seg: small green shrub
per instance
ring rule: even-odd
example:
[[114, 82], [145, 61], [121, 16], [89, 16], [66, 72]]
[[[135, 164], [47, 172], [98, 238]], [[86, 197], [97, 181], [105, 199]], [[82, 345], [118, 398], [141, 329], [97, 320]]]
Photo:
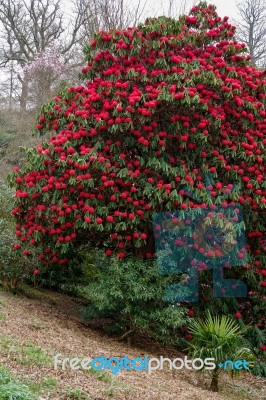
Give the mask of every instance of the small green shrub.
[[37, 400], [37, 398], [31, 391], [28, 385], [25, 384], [13, 378], [9, 372], [6, 368], [1, 367], [0, 370], [0, 399], [3, 400]]
[[12, 381], [0, 386], [0, 396], [1, 400], [37, 400], [37, 399], [30, 390], [28, 386], [20, 383], [14, 382], [12, 382]]
[[[239, 327], [237, 323], [227, 316], [214, 316], [209, 311], [203, 319], [196, 318], [190, 321], [189, 330], [193, 336], [192, 340], [189, 343], [189, 352], [193, 359], [198, 358], [204, 359], [207, 358], [215, 358], [216, 368], [211, 371], [211, 378], [212, 378], [210, 390], [218, 392], [218, 382], [220, 373], [223, 371], [217, 364], [222, 363], [227, 360], [237, 361], [238, 360], [245, 360], [249, 362], [249, 367], [253, 367], [255, 358], [251, 350], [246, 347], [246, 342], [243, 336], [243, 332]], [[233, 376], [237, 371], [229, 368], [229, 373]]]
[[14, 203], [14, 192], [4, 183], [0, 181], [0, 280], [4, 289], [14, 292], [16, 292], [21, 282], [32, 278], [32, 271], [38, 267], [38, 260], [35, 258], [28, 259], [27, 257], [17, 253], [13, 246], [17, 243], [17, 238], [15, 235], [16, 228], [14, 219], [11, 213]]
[[[261, 348], [266, 342], [266, 326], [262, 324], [258, 324], [248, 329], [244, 336], [247, 342], [248, 347], [251, 348], [256, 357], [254, 368], [252, 370], [253, 375], [261, 377], [266, 378], [266, 362], [265, 351], [262, 351]], [[266, 321], [263, 316], [260, 321]], [[256, 312], [254, 309], [254, 313]]]
[[185, 310], [180, 304], [170, 304], [166, 303], [162, 300], [164, 291], [167, 286], [176, 282], [177, 278], [175, 275], [169, 276], [163, 276], [158, 273], [157, 267], [155, 262], [150, 260], [140, 260], [132, 257], [125, 260], [120, 260], [115, 257], [106, 257], [103, 252], [98, 251], [98, 256], [95, 260], [98, 272], [96, 280], [87, 286], [84, 290], [84, 296], [90, 301], [90, 305], [84, 308], [84, 318], [110, 317], [114, 322], [113, 326], [123, 333], [123, 338], [137, 331], [143, 331], [166, 343], [173, 343], [177, 344], [179, 341], [178, 334], [179, 330], [185, 323], [187, 318]]
[[2, 118], [4, 117], [0, 115], [0, 154], [5, 153], [9, 145], [12, 140], [16, 135], [16, 131], [15, 133], [14, 128], [11, 128], [8, 123], [7, 123], [5, 118]]
[[14, 133], [13, 132], [9, 130], [5, 130], [4, 132], [1, 132], [0, 139], [0, 153], [5, 152], [6, 149], [13, 138], [14, 137]]
[[38, 285], [39, 286], [59, 291], [72, 296], [81, 297], [82, 295], [80, 288], [94, 281], [97, 275], [97, 269], [94, 264], [94, 261], [97, 256], [97, 250], [90, 247], [87, 244], [77, 251], [72, 262], [62, 268], [62, 266], [50, 263], [48, 268], [44, 267], [40, 268], [40, 274], [35, 279]]

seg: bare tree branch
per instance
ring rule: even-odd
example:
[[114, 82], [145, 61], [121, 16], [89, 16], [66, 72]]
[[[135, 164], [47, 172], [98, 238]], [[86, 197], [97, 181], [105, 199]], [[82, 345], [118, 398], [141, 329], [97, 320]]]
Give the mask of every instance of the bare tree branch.
[[164, 15], [165, 15], [172, 18], [176, 18], [181, 15], [183, 15], [190, 11], [191, 8], [196, 4], [196, 0], [168, 0], [167, 2], [163, 1], [161, 1], [161, 7], [164, 11]]
[[[15, 78], [21, 89], [21, 107], [26, 107], [27, 103], [26, 95], [30, 99], [31, 77], [20, 72], [23, 68], [25, 72], [25, 67], [34, 62], [41, 54], [45, 54], [52, 48], [57, 50], [59, 55], [63, 56], [63, 62], [66, 67], [74, 68], [80, 63], [82, 56], [81, 47], [97, 32], [101, 30], [121, 29], [129, 25], [134, 26], [139, 22], [146, 5], [146, 1], [139, 0], [135, 8], [129, 7], [124, 0], [71, 0], [69, 12], [62, 8], [66, 5], [60, 0], [0, 0], [0, 68], [7, 71], [9, 64], [14, 63]], [[53, 79], [46, 79], [46, 75], [39, 72], [39, 81], [35, 84], [50, 93], [48, 86], [53, 84]]]
[[265, 63], [266, 51], [266, 4], [264, 0], [244, 0], [237, 4], [238, 12], [240, 19], [239, 21], [236, 21], [238, 38], [248, 46], [250, 54], [254, 63], [261, 64]]
[[[60, 8], [60, 0], [0, 0], [0, 68], [6, 69], [10, 62], [15, 62], [17, 66], [24, 68], [26, 64], [30, 63], [40, 54], [44, 52], [51, 47], [57, 47], [59, 53], [69, 55], [65, 58], [67, 63], [71, 59], [70, 52], [81, 40], [81, 28], [85, 22], [85, 17], [78, 8], [75, 10], [74, 17], [69, 23], [67, 29], [63, 12]], [[22, 93], [27, 95], [28, 91], [26, 87], [25, 78], [23, 81], [23, 74], [17, 74], [16, 78], [21, 84]], [[24, 107], [27, 101], [23, 101]]]

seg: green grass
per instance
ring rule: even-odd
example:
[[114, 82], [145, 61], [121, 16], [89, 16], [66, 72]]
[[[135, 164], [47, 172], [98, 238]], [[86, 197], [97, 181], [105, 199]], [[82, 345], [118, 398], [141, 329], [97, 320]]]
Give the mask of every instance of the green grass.
[[124, 383], [119, 381], [112, 377], [112, 379], [111, 383], [108, 387], [108, 388], [103, 390], [104, 393], [111, 397], [111, 396], [115, 396], [115, 395], [117, 391], [120, 393], [122, 392], [126, 394], [130, 394], [132, 391], [132, 389], [130, 385]]
[[0, 322], [4, 322], [5, 320], [5, 316], [1, 311], [0, 313]]
[[0, 400], [38, 400], [40, 395], [51, 393], [57, 386], [57, 379], [51, 376], [44, 378], [39, 382], [33, 381], [26, 377], [14, 377], [7, 368], [0, 366]]
[[[21, 365], [34, 366], [38, 367], [43, 366], [52, 365], [53, 361], [53, 355], [48, 356], [47, 351], [37, 346], [33, 341], [27, 341], [21, 345], [15, 337], [4, 335], [0, 335], [0, 354], [7, 356], [14, 361]], [[38, 382], [34, 382], [27, 378], [25, 378], [21, 381], [10, 379], [7, 381], [2, 389], [0, 378], [0, 400], [35, 400], [39, 394], [52, 392], [57, 386], [57, 380], [53, 377], [47, 377]], [[101, 382], [109, 385], [104, 391], [106, 395], [114, 397], [117, 391], [121, 391], [127, 394], [131, 392], [130, 386], [120, 382], [107, 371], [97, 371], [93, 369], [89, 369], [87, 372], [95, 375], [96, 379]], [[78, 388], [67, 387], [67, 389], [64, 400], [90, 400], [90, 396], [85, 392]]]
[[49, 393], [55, 390], [57, 386], [57, 379], [51, 376], [49, 377], [44, 378], [39, 382], [33, 382], [29, 380], [27, 383], [31, 390], [34, 394], [38, 394]]
[[[112, 383], [114, 379], [114, 378], [111, 374], [104, 371], [96, 371], [97, 379], [100, 381], [102, 381], [106, 383]], [[90, 371], [94, 371], [92, 368]]]
[[117, 391], [129, 394], [133, 391], [132, 390], [131, 386], [122, 382], [121, 382], [117, 379], [110, 373], [102, 370], [98, 371], [93, 369], [89, 369], [88, 372], [96, 375], [97, 380], [101, 381], [102, 382], [107, 383], [110, 385], [105, 389], [103, 391], [104, 393], [109, 396], [115, 396], [115, 395]]
[[24, 365], [31, 365], [38, 366], [47, 365], [51, 365], [51, 358], [49, 358], [44, 350], [31, 342], [27, 342], [23, 347], [22, 345], [22, 351], [21, 355], [16, 358], [16, 361]]
[[90, 400], [91, 398], [87, 393], [82, 390], [78, 388], [72, 388], [68, 387], [67, 390], [65, 400]]
[[18, 382], [12, 381], [9, 382], [0, 386], [0, 399], [3, 400], [37, 400], [37, 397], [31, 392], [29, 387], [28, 386]]
[[4, 335], [0, 335], [0, 353], [9, 357], [13, 360], [20, 364], [24, 365], [40, 367], [41, 366], [47, 366], [52, 365], [52, 357], [48, 356], [47, 352], [40, 347], [36, 346], [33, 342], [29, 341], [25, 342], [24, 344], [20, 344], [16, 338]]
[[12, 377], [9, 371], [5, 367], [0, 367], [0, 399], [3, 400], [37, 400], [37, 398], [28, 385]]

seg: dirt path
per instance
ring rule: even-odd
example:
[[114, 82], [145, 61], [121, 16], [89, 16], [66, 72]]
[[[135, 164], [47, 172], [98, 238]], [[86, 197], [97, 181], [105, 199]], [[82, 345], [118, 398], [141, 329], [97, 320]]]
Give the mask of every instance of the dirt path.
[[86, 326], [79, 321], [79, 305], [75, 300], [63, 295], [45, 290], [32, 292], [31, 298], [23, 296], [14, 296], [0, 291], [0, 311], [3, 317], [0, 323], [0, 337], [19, 343], [22, 347], [30, 341], [45, 352], [50, 361], [36, 366], [21, 362], [13, 355], [12, 350], [5, 348], [0, 339], [0, 363], [9, 367], [14, 374], [22, 374], [37, 382], [45, 377], [55, 377], [58, 383], [56, 389], [41, 397], [42, 400], [58, 400], [71, 399], [66, 394], [66, 386], [79, 388], [89, 394], [91, 400], [116, 399], [148, 399], [157, 400], [161, 399], [202, 400], [242, 400], [249, 399], [266, 400], [265, 381], [247, 375], [236, 381], [233, 385], [227, 377], [222, 378], [222, 391], [218, 394], [207, 391], [209, 381], [206, 377], [184, 370], [172, 372], [168, 370], [155, 371], [151, 374], [143, 371], [122, 371], [116, 376], [106, 373], [95, 373], [79, 371], [70, 371], [54, 370], [53, 365], [53, 357], [56, 353], [60, 353], [65, 357], [99, 357], [103, 355], [107, 357], [122, 357], [126, 355], [130, 358], [147, 356], [154, 357], [161, 355], [172, 358], [178, 357], [178, 353], [173, 349], [157, 344], [147, 346], [144, 339], [134, 347], [130, 347], [114, 338]]

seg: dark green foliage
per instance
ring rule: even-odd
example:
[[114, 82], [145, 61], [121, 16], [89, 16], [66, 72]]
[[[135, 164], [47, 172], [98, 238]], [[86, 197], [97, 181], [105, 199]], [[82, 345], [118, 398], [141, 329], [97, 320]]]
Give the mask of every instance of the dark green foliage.
[[51, 265], [47, 268], [43, 268], [40, 270], [40, 274], [37, 278], [38, 286], [60, 291], [75, 296], [82, 296], [82, 288], [95, 280], [98, 275], [98, 271], [95, 265], [95, 260], [98, 256], [98, 251], [88, 246], [84, 246], [77, 251], [74, 258], [71, 263], [64, 267], [57, 265]]
[[15, 221], [11, 215], [11, 211], [14, 204], [13, 191], [2, 182], [0, 182], [0, 281], [5, 289], [10, 290], [14, 292], [18, 289], [18, 285], [23, 281], [29, 279], [32, 275], [33, 269], [37, 267], [36, 259], [29, 260], [25, 257], [15, 251], [13, 247], [17, 241], [15, 234]]
[[[260, 347], [264, 345], [266, 342], [266, 331], [265, 324], [264, 328], [260, 328], [257, 326], [255, 326], [247, 330], [245, 337], [247, 343], [254, 353], [256, 357], [256, 361], [253, 369], [252, 372], [255, 376], [266, 377], [266, 358], [265, 356], [266, 352], [261, 351]], [[257, 324], [262, 327], [263, 325], [264, 324]]]
[[123, 334], [123, 338], [136, 331], [140, 331], [145, 332], [166, 343], [180, 343], [180, 339], [178, 335], [180, 328], [187, 322], [186, 309], [178, 304], [172, 304], [166, 303], [162, 300], [164, 291], [167, 286], [176, 282], [176, 276], [163, 276], [158, 273], [156, 262], [147, 260], [146, 261], [135, 259], [130, 257], [125, 260], [120, 260], [115, 257], [106, 257], [100, 250], [95, 262], [98, 269], [96, 280], [87, 286], [84, 290], [84, 295], [89, 299], [91, 303], [84, 311], [84, 318], [108, 317], [113, 319], [115, 324]]

